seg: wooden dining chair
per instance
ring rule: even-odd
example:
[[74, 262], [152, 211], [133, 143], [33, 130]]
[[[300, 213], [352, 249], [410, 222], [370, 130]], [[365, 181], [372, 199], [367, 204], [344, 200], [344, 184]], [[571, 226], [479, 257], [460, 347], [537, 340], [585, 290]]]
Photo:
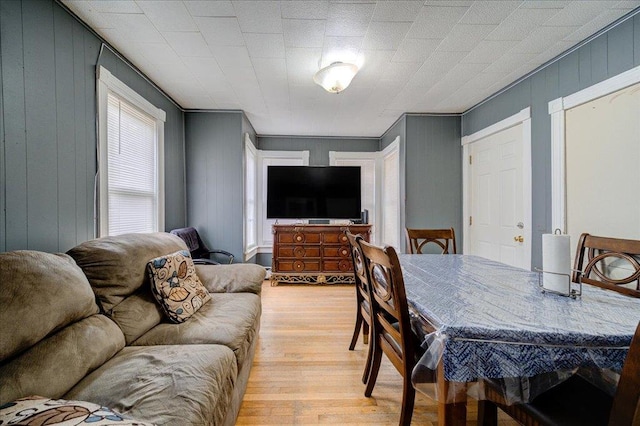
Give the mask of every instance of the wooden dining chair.
[[376, 382], [383, 352], [403, 377], [403, 394], [400, 420], [399, 425], [410, 425], [412, 416], [415, 397], [415, 390], [411, 381], [411, 374], [418, 358], [418, 351], [419, 345], [412, 331], [402, 272], [396, 252], [393, 247], [378, 247], [364, 241], [360, 241], [364, 261], [370, 284], [371, 300], [371, 307], [373, 315], [373, 356], [370, 374], [365, 391], [365, 396], [370, 397]]
[[430, 243], [439, 246], [442, 251], [441, 254], [456, 254], [457, 252], [456, 248], [455, 233], [453, 228], [445, 229], [415, 229], [405, 228], [406, 239], [409, 253], [414, 254], [422, 254], [425, 246]]
[[581, 377], [576, 375], [538, 396], [531, 403], [506, 405], [504, 399], [504, 389], [499, 380], [484, 379], [486, 400], [479, 401], [478, 410], [478, 425], [484, 426], [497, 424], [497, 407], [499, 407], [515, 420], [524, 425], [568, 425], [583, 426], [587, 425], [640, 426], [640, 324], [639, 322], [627, 354], [614, 397], [600, 389]]
[[346, 234], [350, 244], [353, 264], [356, 292], [356, 301], [357, 305], [355, 326], [349, 349], [353, 350], [357, 342], [361, 328], [363, 336], [363, 343], [368, 345], [368, 351], [363, 374], [362, 382], [366, 384], [369, 376], [371, 366], [374, 342], [373, 339], [369, 339], [372, 328], [372, 318], [368, 276], [367, 275], [360, 245], [360, 243], [363, 239], [361, 235], [354, 235], [348, 232]]
[[631, 240], [593, 236], [587, 233], [583, 233], [578, 242], [572, 279], [575, 283], [580, 282], [619, 292], [629, 296], [640, 298], [640, 240]]

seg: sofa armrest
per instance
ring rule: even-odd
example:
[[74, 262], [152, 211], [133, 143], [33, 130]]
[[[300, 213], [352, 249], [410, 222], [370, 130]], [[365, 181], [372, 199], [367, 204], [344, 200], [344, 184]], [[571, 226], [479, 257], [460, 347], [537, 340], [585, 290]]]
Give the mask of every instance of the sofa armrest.
[[264, 267], [254, 264], [233, 264], [229, 265], [195, 265], [196, 269], [196, 273], [203, 284], [209, 292], [216, 293], [226, 293], [249, 292], [260, 295], [262, 284], [266, 276], [266, 271]]

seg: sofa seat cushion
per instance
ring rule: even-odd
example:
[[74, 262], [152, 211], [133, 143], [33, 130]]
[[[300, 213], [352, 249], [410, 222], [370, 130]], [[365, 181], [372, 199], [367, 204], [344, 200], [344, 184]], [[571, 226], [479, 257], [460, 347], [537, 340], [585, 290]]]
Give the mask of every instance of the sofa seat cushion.
[[41, 395], [54, 398], [61, 397], [86, 376], [111, 358], [125, 346], [124, 336], [116, 324], [104, 315], [96, 314], [70, 325], [41, 341], [16, 357], [0, 364], [0, 404], [32, 395]]
[[262, 284], [266, 276], [266, 271], [264, 267], [254, 264], [246, 264], [218, 265], [196, 265], [196, 273], [209, 292], [216, 293], [220, 292], [223, 293], [248, 292], [259, 294], [261, 293]]
[[153, 423], [142, 422], [128, 418], [108, 408], [91, 402], [53, 399], [36, 396], [30, 396], [0, 406], [0, 424], [43, 425], [53, 426], [58, 425], [63, 426], [78, 425], [107, 426], [153, 426]]
[[237, 376], [237, 369], [234, 354], [229, 348], [219, 345], [194, 345], [188, 346], [164, 345], [166, 346], [127, 347], [106, 363], [83, 380], [65, 395], [65, 399], [83, 400], [97, 403], [133, 418], [161, 425], [222, 425], [230, 403]]
[[182, 250], [177, 252], [152, 259], [147, 263], [147, 267], [152, 293], [169, 319], [175, 323], [181, 323], [187, 320], [202, 306], [210, 300], [210, 295], [199, 279], [195, 272], [195, 267], [189, 251]]
[[242, 366], [252, 342], [257, 336], [259, 329], [261, 306], [260, 296], [252, 293], [212, 293], [210, 302], [203, 306], [186, 322], [179, 324], [164, 322], [157, 325], [135, 341], [132, 345], [196, 344], [222, 344], [233, 350], [237, 358], [238, 366]]

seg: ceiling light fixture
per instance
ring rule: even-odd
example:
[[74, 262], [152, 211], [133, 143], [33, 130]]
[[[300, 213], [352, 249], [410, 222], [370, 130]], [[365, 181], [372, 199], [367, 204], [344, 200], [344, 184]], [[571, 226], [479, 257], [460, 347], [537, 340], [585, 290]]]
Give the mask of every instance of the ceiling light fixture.
[[335, 62], [317, 71], [313, 78], [315, 83], [321, 86], [328, 92], [337, 94], [347, 88], [358, 71], [358, 67], [354, 64], [339, 62]]

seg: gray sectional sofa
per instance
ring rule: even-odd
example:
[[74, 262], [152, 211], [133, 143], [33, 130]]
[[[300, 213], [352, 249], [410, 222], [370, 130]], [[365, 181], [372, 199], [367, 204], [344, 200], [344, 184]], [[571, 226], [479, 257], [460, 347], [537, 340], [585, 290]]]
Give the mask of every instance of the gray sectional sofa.
[[30, 395], [94, 402], [141, 421], [169, 425], [231, 425], [235, 422], [245, 390], [257, 343], [261, 311], [260, 289], [265, 276], [264, 268], [251, 264], [219, 265], [196, 265], [196, 273], [211, 295], [211, 299], [186, 321], [178, 324], [169, 322], [153, 297], [145, 269], [149, 259], [187, 249], [182, 239], [167, 233], [153, 233], [101, 238], [82, 243], [65, 254], [24, 251], [0, 253], [0, 405]]

